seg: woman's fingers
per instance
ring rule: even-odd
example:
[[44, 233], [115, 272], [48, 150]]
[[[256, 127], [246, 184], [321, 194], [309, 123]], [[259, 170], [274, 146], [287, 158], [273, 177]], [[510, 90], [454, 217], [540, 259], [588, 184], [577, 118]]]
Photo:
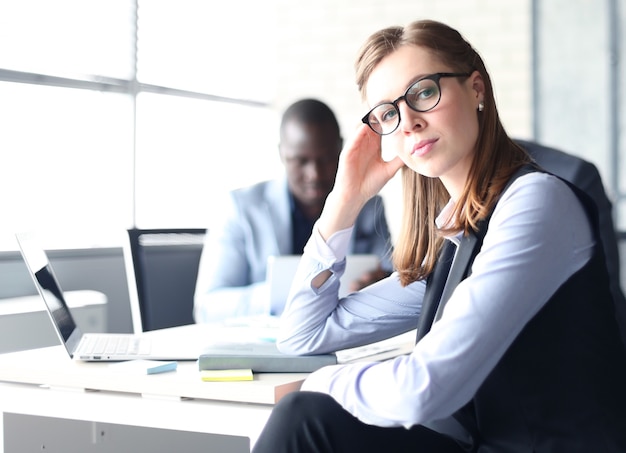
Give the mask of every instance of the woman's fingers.
[[342, 152], [336, 183], [337, 188], [360, 195], [367, 200], [379, 192], [382, 188], [397, 172], [404, 165], [398, 156], [387, 162], [382, 158], [381, 137], [364, 124], [355, 133]]

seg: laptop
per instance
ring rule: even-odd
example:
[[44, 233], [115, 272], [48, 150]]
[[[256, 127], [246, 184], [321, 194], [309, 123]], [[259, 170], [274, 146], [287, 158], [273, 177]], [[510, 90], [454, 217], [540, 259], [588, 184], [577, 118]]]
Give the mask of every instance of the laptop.
[[296, 356], [282, 354], [278, 349], [275, 342], [264, 340], [252, 341], [244, 339], [238, 342], [210, 341], [208, 345], [199, 344], [195, 335], [191, 335], [188, 341], [175, 341], [143, 334], [83, 333], [74, 321], [47, 255], [33, 240], [25, 236], [16, 235], [21, 253], [36, 287], [44, 302], [55, 330], [61, 342], [72, 359], [87, 361], [111, 362], [142, 359], [147, 360], [197, 360], [201, 369], [222, 369], [236, 365], [252, 369], [256, 372], [311, 372], [323, 366], [337, 363], [337, 358], [335, 354]]
[[37, 289], [44, 302], [57, 335], [71, 358], [86, 361], [118, 361], [142, 359], [159, 360], [197, 360], [202, 349], [195, 344], [186, 344], [185, 341], [173, 342], [163, 339], [131, 334], [99, 333], [83, 333], [76, 323], [69, 309], [62, 291], [45, 251], [38, 246], [30, 237], [17, 234], [16, 236], [22, 256]]
[[[276, 314], [279, 314], [285, 306], [293, 280], [301, 258], [301, 255], [283, 255], [281, 256], [269, 256], [267, 264], [267, 275], [266, 279], [268, 283], [270, 302]], [[339, 297], [345, 297], [350, 291], [350, 283], [360, 277], [364, 273], [376, 269], [380, 262], [378, 257], [373, 254], [353, 254], [346, 257], [346, 269], [340, 280]]]

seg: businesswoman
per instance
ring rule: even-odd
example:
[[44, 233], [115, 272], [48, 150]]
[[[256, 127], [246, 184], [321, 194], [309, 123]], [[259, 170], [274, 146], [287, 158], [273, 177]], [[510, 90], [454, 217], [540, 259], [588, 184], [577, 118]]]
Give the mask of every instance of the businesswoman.
[[[417, 21], [407, 26], [383, 29], [370, 37], [359, 53], [356, 66], [358, 87], [370, 108], [354, 138], [343, 150], [336, 182], [305, 251], [283, 319], [279, 347], [286, 353], [321, 353], [360, 345], [418, 328], [418, 341], [410, 354], [380, 363], [365, 362], [326, 367], [310, 375], [300, 392], [289, 395], [277, 405], [255, 446], [254, 452], [552, 452], [626, 452], [626, 354], [619, 339], [593, 204], [572, 186], [534, 166], [526, 153], [509, 139], [498, 117], [491, 81], [481, 58], [456, 30], [435, 21]], [[338, 300], [338, 278], [345, 266], [345, 250], [358, 210], [402, 167], [404, 206], [402, 225], [394, 254], [395, 272], [390, 278]], [[381, 148], [393, 150], [397, 156], [390, 161], [382, 160]]]

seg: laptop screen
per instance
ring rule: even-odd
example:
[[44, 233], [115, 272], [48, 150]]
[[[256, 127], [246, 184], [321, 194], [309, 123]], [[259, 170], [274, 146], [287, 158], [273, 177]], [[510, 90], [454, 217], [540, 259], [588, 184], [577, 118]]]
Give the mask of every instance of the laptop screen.
[[50, 265], [47, 265], [35, 273], [35, 277], [39, 285], [44, 300], [53, 319], [54, 323], [58, 326], [59, 332], [65, 342], [67, 341], [76, 327], [67, 306], [63, 301], [63, 297]]
[[75, 322], [64, 298], [63, 293], [49, 262], [46, 253], [30, 240], [22, 237], [17, 236], [18, 242], [22, 256], [32, 278], [38, 290], [44, 301], [53, 324], [59, 338], [71, 356], [75, 350], [77, 345], [82, 337], [82, 333]]

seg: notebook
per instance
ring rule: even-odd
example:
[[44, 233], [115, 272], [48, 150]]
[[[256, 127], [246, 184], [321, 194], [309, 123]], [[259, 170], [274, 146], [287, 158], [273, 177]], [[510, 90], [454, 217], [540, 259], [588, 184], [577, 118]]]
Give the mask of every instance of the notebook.
[[17, 234], [17, 239], [22, 256], [37, 289], [44, 302], [57, 335], [71, 358], [88, 361], [116, 361], [142, 359], [161, 360], [197, 360], [201, 351], [196, 344], [185, 344], [185, 342], [171, 342], [164, 339], [150, 338], [141, 335], [105, 333], [83, 333], [74, 320], [66, 302], [65, 298], [45, 251], [38, 246], [30, 237]]
[[324, 366], [337, 364], [337, 357], [335, 353], [297, 356], [279, 353], [275, 342], [259, 342], [246, 344], [236, 343], [225, 343], [208, 346], [198, 358], [199, 370], [217, 370], [250, 369], [256, 373], [288, 372], [301, 373], [312, 372]]
[[[294, 277], [301, 257], [300, 255], [284, 255], [280, 256], [269, 256], [267, 266], [267, 280], [269, 288], [269, 294], [271, 306], [276, 315], [281, 313], [287, 300], [292, 283]], [[340, 280], [339, 297], [345, 297], [350, 291], [350, 283], [360, 277], [364, 273], [376, 269], [379, 265], [379, 260], [377, 256], [372, 254], [353, 254], [346, 257], [346, 269]]]

